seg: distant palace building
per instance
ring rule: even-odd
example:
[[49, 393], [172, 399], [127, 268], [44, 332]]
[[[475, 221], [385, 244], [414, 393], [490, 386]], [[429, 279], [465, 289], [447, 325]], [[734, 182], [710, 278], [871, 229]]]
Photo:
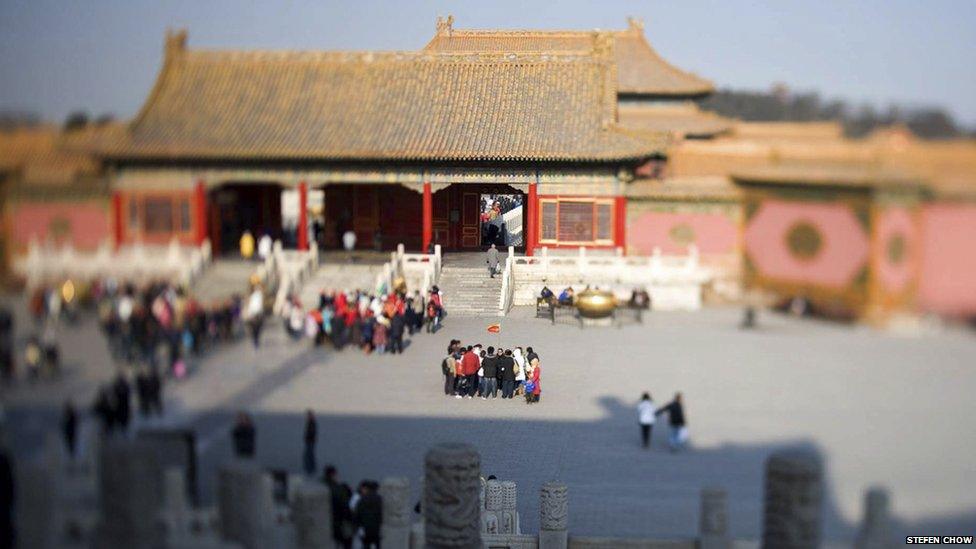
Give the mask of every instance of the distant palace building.
[[[866, 317], [918, 310], [954, 316], [976, 316], [976, 257], [967, 236], [976, 233], [976, 141], [927, 142], [897, 127], [862, 140], [846, 139], [835, 123], [743, 123], [700, 110], [697, 103], [714, 91], [712, 83], [666, 62], [645, 39], [641, 22], [631, 19], [626, 29], [607, 31], [512, 31], [455, 29], [451, 17], [437, 20], [436, 33], [420, 52], [370, 52], [219, 51], [188, 49], [186, 32], [168, 33], [161, 71], [141, 110], [131, 122], [61, 134], [49, 128], [0, 135], [0, 180], [6, 228], [0, 247], [21, 254], [30, 239], [72, 242], [81, 250], [107, 238], [116, 244], [212, 241], [217, 254], [233, 252], [244, 229], [292, 240], [293, 247], [339, 247], [341, 233], [353, 229], [360, 247], [425, 249], [435, 242], [446, 251], [483, 250], [482, 218], [486, 196], [503, 195], [522, 208], [505, 220], [519, 250], [531, 255], [541, 247], [619, 249], [632, 254], [684, 254], [692, 243], [718, 275], [712, 293], [733, 297], [741, 283], [787, 298], [800, 296], [822, 311]], [[282, 205], [294, 201], [294, 217], [285, 218]], [[309, 209], [311, 195], [324, 206]]]

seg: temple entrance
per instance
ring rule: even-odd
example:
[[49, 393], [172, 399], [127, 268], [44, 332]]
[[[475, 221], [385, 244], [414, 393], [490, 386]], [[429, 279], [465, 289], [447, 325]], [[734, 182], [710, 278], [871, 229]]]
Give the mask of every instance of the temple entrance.
[[448, 251], [473, 251], [486, 249], [492, 242], [501, 249], [510, 245], [524, 252], [524, 212], [525, 194], [509, 185], [487, 184], [453, 184], [433, 194], [433, 242]]
[[[418, 251], [422, 247], [423, 229], [423, 195], [404, 186], [391, 184], [331, 184], [324, 187], [325, 199], [322, 229], [317, 239], [320, 249], [342, 249], [342, 235], [351, 229], [356, 237], [356, 249], [394, 250], [398, 243], [403, 243], [407, 250]], [[524, 250], [523, 193], [508, 185], [453, 184], [432, 194], [432, 243], [441, 245], [443, 251], [475, 251], [485, 249], [492, 241], [500, 248], [511, 245]]]
[[214, 252], [218, 254], [236, 254], [239, 250], [239, 241], [244, 231], [249, 230], [256, 240], [266, 234], [277, 240], [282, 237], [282, 214], [281, 199], [282, 187], [276, 184], [256, 183], [229, 183], [221, 186], [211, 191], [209, 198], [209, 232]]

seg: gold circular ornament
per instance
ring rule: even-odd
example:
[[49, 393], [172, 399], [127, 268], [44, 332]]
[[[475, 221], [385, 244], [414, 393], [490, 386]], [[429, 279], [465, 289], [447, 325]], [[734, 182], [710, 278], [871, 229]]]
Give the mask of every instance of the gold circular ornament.
[[802, 260], [811, 260], [819, 253], [823, 245], [823, 239], [818, 229], [810, 223], [805, 221], [801, 221], [794, 224], [789, 230], [786, 235], [788, 248], [793, 256]]
[[676, 244], [680, 246], [687, 246], [693, 243], [696, 239], [696, 235], [693, 228], [689, 225], [685, 223], [681, 223], [672, 227], [669, 232], [669, 238]]
[[907, 254], [907, 242], [903, 234], [895, 234], [890, 237], [887, 242], [886, 249], [887, 257], [890, 264], [898, 265], [904, 262]]

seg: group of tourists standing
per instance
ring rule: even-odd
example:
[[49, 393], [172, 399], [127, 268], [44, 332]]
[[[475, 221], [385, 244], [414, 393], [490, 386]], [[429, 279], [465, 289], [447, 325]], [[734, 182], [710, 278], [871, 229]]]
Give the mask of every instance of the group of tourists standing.
[[668, 414], [668, 422], [670, 427], [668, 444], [671, 451], [675, 452], [684, 448], [687, 443], [688, 437], [687, 427], [682, 396], [680, 392], [675, 393], [672, 401], [660, 408], [656, 407], [649, 392], [645, 392], [637, 405], [638, 421], [641, 431], [642, 444], [645, 449], [651, 449], [653, 429], [657, 417], [664, 414]]
[[540, 357], [532, 347], [508, 349], [491, 347], [483, 348], [481, 344], [465, 346], [458, 340], [451, 340], [447, 350], [447, 355], [441, 362], [441, 367], [444, 378], [444, 394], [458, 399], [479, 397], [484, 400], [495, 398], [511, 399], [518, 395], [524, 396], [527, 403], [531, 404], [539, 402], [541, 395], [541, 372]]
[[403, 292], [378, 293], [374, 294], [363, 291], [321, 291], [317, 307], [306, 312], [298, 298], [293, 296], [289, 299], [283, 313], [286, 331], [296, 340], [304, 336], [311, 339], [316, 347], [328, 342], [335, 350], [341, 350], [348, 346], [358, 348], [367, 354], [402, 353], [405, 348], [404, 337], [421, 331], [426, 324], [429, 332], [434, 328], [434, 319], [439, 319], [444, 313], [443, 304], [439, 288], [433, 286], [426, 299], [416, 290], [411, 296]]

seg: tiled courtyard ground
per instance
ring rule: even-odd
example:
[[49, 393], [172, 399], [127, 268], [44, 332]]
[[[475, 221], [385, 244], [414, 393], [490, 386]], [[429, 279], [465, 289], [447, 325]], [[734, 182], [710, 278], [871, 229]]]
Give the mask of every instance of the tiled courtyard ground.
[[[976, 528], [976, 425], [974, 418], [976, 334], [956, 331], [912, 338], [881, 334], [871, 329], [764, 315], [756, 332], [738, 330], [739, 311], [718, 309], [695, 313], [654, 313], [640, 326], [581, 330], [570, 323], [553, 326], [521, 310], [503, 322], [502, 345], [533, 345], [543, 358], [542, 405], [527, 407], [523, 401], [454, 400], [443, 396], [439, 364], [450, 338], [496, 345], [496, 336], [484, 332], [491, 319], [449, 318], [439, 334], [417, 336], [403, 356], [366, 356], [351, 350], [336, 354], [289, 342], [277, 327], [268, 331], [268, 345], [256, 352], [242, 343], [206, 359], [187, 382], [169, 386], [170, 424], [190, 423], [198, 429], [204, 475], [230, 454], [228, 432], [234, 411], [243, 408], [254, 412], [258, 428], [258, 457], [265, 465], [299, 471], [303, 410], [316, 409], [320, 423], [319, 462], [335, 463], [346, 481], [397, 475], [418, 479], [425, 450], [437, 440], [464, 440], [481, 450], [484, 473], [518, 481], [523, 530], [536, 531], [538, 485], [553, 477], [568, 482], [571, 492], [571, 530], [578, 534], [673, 537], [693, 536], [697, 528], [698, 492], [705, 485], [724, 485], [729, 491], [731, 529], [738, 538], [756, 538], [760, 530], [762, 463], [772, 449], [799, 444], [821, 452], [827, 464], [826, 531], [834, 539], [853, 538], [864, 488], [875, 483], [891, 488], [900, 533], [972, 533]], [[30, 394], [21, 389], [6, 393], [9, 418], [21, 422], [17, 439], [24, 450], [36, 441], [35, 431], [57, 414], [28, 411], [57, 404], [63, 390], [70, 390], [79, 402], [89, 403], [90, 382], [112, 372], [98, 337], [69, 334], [76, 348], [93, 347], [75, 359], [78, 371], [63, 382]], [[684, 391], [693, 447], [683, 454], [669, 454], [663, 445], [667, 427], [656, 426], [654, 451], [640, 450], [634, 405], [643, 390], [650, 390], [660, 404], [676, 390]], [[206, 498], [212, 493], [212, 479], [202, 479]]]

